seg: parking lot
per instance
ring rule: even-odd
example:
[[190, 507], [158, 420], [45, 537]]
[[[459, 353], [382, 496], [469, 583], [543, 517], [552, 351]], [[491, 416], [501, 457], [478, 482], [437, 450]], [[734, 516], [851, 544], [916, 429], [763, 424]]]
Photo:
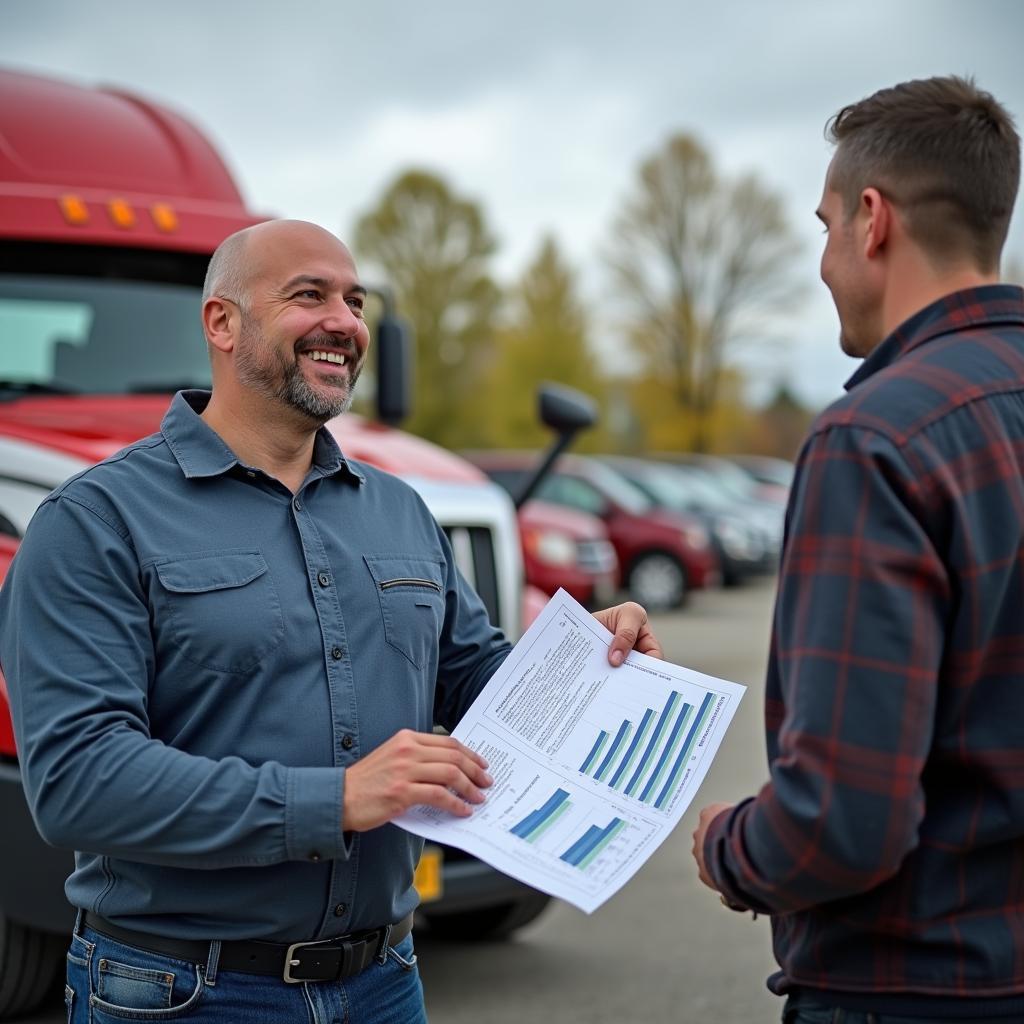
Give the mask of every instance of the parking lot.
[[[764, 745], [761, 733], [762, 686], [774, 582], [766, 579], [740, 588], [694, 594], [684, 611], [656, 616], [654, 626], [670, 660], [749, 685], [749, 689], [696, 802], [681, 825], [636, 877], [590, 917], [564, 904], [555, 904], [536, 922], [505, 943], [452, 944], [432, 941], [425, 932], [417, 940], [431, 1024], [519, 1024], [524, 1020], [544, 1020], [567, 1024], [608, 1022], [714, 1021], [718, 1024], [779, 1020], [781, 1005], [764, 987], [764, 979], [773, 968], [767, 921], [728, 912], [697, 879], [690, 852], [691, 836], [700, 804], [751, 793], [764, 778]], [[58, 1024], [62, 1007], [55, 1007], [30, 1019], [35, 1024]]]

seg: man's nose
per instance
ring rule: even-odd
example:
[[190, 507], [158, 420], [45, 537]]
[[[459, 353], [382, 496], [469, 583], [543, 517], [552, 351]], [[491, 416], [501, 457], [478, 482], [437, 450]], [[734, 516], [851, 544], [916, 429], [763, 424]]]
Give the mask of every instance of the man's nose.
[[346, 338], [353, 338], [359, 333], [364, 321], [352, 308], [346, 300], [340, 299], [330, 303], [326, 311], [322, 322], [325, 330], [330, 333], [339, 334]]

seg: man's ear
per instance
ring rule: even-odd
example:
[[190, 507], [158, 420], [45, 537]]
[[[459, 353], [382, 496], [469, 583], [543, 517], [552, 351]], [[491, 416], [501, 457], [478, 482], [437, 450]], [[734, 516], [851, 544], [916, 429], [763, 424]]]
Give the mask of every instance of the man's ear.
[[216, 296], [212, 296], [204, 302], [202, 309], [202, 319], [204, 332], [209, 343], [215, 348], [223, 352], [229, 352], [234, 348], [238, 326], [239, 310], [235, 305]]
[[866, 258], [876, 258], [887, 241], [893, 226], [892, 222], [893, 212], [891, 206], [878, 189], [870, 187], [863, 190], [860, 197], [860, 214], [862, 226], [862, 237], [863, 253]]

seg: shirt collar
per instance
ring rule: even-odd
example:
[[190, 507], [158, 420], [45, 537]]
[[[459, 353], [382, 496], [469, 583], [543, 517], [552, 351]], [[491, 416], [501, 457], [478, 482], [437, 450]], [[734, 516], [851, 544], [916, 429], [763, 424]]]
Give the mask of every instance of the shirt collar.
[[[210, 399], [211, 392], [203, 390], [179, 391], [174, 397], [161, 423], [161, 432], [186, 478], [211, 477], [225, 473], [237, 465], [243, 465], [222, 439], [200, 416]], [[363, 474], [346, 460], [332, 434], [321, 426], [316, 433], [313, 452], [313, 469], [321, 476], [326, 477], [342, 472], [360, 484], [366, 482]]]
[[843, 387], [848, 391], [918, 346], [937, 337], [970, 327], [982, 325], [991, 326], [999, 323], [1024, 324], [1024, 289], [1015, 286], [1000, 284], [962, 290], [943, 297], [916, 313], [897, 328], [869, 354]]

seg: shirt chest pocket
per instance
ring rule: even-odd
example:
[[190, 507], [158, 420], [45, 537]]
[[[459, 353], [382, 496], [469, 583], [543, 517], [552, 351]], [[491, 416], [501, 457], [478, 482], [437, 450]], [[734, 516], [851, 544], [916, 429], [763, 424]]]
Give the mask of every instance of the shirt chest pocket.
[[400, 556], [384, 557], [364, 556], [364, 560], [373, 579], [380, 606], [385, 638], [388, 644], [402, 654], [417, 668], [422, 668], [436, 658], [444, 615], [444, 589], [440, 561]]
[[163, 615], [170, 638], [184, 658], [198, 665], [221, 672], [242, 673], [252, 670], [283, 639], [283, 618], [277, 593], [264, 558], [257, 550], [208, 553], [168, 558], [155, 564], [157, 579], [155, 600], [157, 613]]

